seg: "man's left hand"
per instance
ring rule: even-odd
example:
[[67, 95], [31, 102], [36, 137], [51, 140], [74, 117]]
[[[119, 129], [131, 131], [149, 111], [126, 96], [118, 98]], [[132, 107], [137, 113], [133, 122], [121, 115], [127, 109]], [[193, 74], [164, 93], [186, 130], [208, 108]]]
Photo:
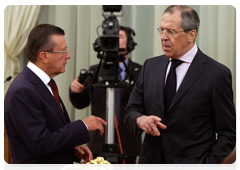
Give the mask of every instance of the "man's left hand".
[[79, 145], [79, 146], [74, 147], [74, 152], [75, 156], [76, 156], [80, 159], [84, 159], [85, 161], [80, 164], [85, 164], [91, 160], [93, 159], [92, 153], [88, 147], [83, 145]]

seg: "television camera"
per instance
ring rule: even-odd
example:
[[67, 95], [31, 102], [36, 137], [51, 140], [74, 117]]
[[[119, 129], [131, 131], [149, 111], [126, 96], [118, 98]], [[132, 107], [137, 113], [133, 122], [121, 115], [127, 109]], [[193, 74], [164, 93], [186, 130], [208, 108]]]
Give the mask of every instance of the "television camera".
[[[105, 144], [103, 144], [102, 152], [98, 155], [104, 157], [108, 161], [112, 163], [119, 163], [123, 158], [124, 160], [124, 155], [119, 152], [119, 148], [118, 144], [114, 143], [114, 135], [115, 131], [114, 124], [115, 102], [115, 88], [126, 88], [135, 83], [135, 77], [130, 73], [128, 68], [125, 62], [125, 55], [134, 50], [134, 47], [138, 44], [133, 41], [131, 35], [128, 39], [127, 49], [119, 48], [119, 22], [117, 18], [113, 13], [116, 12], [121, 12], [122, 6], [120, 5], [102, 5], [102, 11], [103, 9], [102, 15], [104, 18], [103, 24], [96, 29], [98, 34], [98, 28], [102, 26], [102, 35], [97, 38], [93, 44], [93, 49], [97, 52], [97, 56], [100, 60], [97, 69], [89, 72], [85, 69], [81, 69], [79, 75], [78, 80], [82, 85], [87, 76], [91, 77], [91, 83], [93, 87], [101, 87], [106, 88], [106, 120], [108, 124], [105, 129]], [[119, 62], [123, 62], [128, 76], [125, 80], [120, 82], [118, 79]], [[97, 78], [101, 67], [103, 71], [103, 78]], [[131, 28], [127, 28], [132, 35], [135, 36], [135, 32]], [[124, 54], [120, 54], [119, 51], [124, 52]]]

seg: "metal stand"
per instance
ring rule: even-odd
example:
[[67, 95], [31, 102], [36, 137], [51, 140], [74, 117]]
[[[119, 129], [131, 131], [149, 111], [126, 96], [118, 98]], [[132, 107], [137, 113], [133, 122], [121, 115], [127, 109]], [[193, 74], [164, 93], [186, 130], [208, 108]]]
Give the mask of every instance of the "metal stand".
[[114, 121], [115, 109], [115, 88], [107, 88], [106, 91], [106, 120], [107, 122], [105, 136], [105, 143], [109, 144], [113, 144], [114, 142], [114, 129], [115, 125]]
[[113, 87], [107, 87], [106, 90], [106, 119], [107, 123], [105, 133], [105, 144], [103, 144], [102, 153], [99, 154], [99, 156], [101, 156], [108, 161], [113, 164], [122, 163], [121, 160], [123, 159], [123, 155], [121, 155], [119, 149], [119, 145], [115, 143], [114, 144], [115, 128], [114, 118], [115, 112], [115, 88]]
[[[106, 120], [107, 124], [105, 130], [105, 143], [102, 148], [102, 152], [97, 155], [101, 156], [108, 161], [113, 164], [122, 163], [122, 160], [127, 157], [120, 153], [119, 145], [115, 143], [114, 136], [115, 138], [115, 120], [114, 122], [115, 116], [115, 88], [126, 88], [130, 86], [124, 82], [118, 82], [117, 79], [117, 72], [114, 74], [110, 74], [110, 70], [105, 70], [104, 75], [104, 77], [108, 80], [98, 81], [98, 83], [91, 85], [94, 87], [99, 87], [106, 88]], [[95, 74], [94, 80], [96, 80], [100, 66], [101, 62], [100, 62], [97, 70], [97, 74]]]

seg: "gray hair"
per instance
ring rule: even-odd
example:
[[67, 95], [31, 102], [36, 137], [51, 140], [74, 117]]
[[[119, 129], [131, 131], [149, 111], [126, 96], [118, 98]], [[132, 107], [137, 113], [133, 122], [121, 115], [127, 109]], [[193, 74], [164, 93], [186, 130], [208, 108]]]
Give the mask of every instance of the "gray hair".
[[181, 12], [182, 23], [181, 26], [184, 30], [185, 31], [194, 30], [198, 33], [199, 26], [200, 22], [199, 17], [196, 11], [193, 9], [185, 5], [172, 5], [165, 9], [164, 14], [167, 13], [173, 14], [175, 11], [176, 10], [182, 11]]

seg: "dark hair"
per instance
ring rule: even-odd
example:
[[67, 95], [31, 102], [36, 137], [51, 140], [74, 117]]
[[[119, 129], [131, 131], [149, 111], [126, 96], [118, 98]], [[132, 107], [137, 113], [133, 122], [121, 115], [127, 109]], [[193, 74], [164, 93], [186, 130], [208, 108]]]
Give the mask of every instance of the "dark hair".
[[119, 29], [123, 31], [125, 31], [127, 38], [127, 50], [129, 53], [134, 50], [136, 45], [138, 44], [134, 42], [132, 35], [135, 36], [135, 32], [132, 28], [128, 27], [120, 26], [120, 27]]
[[28, 38], [27, 47], [27, 59], [32, 62], [35, 63], [40, 52], [43, 51], [52, 51], [53, 49], [56, 45], [55, 43], [51, 41], [51, 36], [54, 35], [65, 35], [65, 34], [64, 30], [56, 26], [48, 24], [40, 24], [33, 28], [29, 34]]
[[193, 9], [185, 5], [172, 5], [165, 9], [164, 14], [167, 13], [173, 14], [175, 11], [176, 10], [182, 11], [181, 12], [182, 23], [181, 26], [184, 30], [184, 31], [191, 30], [196, 30], [197, 34], [198, 32], [200, 22], [199, 17], [196, 11]]
[[127, 28], [123, 26], [119, 26], [119, 30], [121, 30], [125, 32], [127, 37], [128, 40], [130, 37], [131, 37], [129, 28]]

